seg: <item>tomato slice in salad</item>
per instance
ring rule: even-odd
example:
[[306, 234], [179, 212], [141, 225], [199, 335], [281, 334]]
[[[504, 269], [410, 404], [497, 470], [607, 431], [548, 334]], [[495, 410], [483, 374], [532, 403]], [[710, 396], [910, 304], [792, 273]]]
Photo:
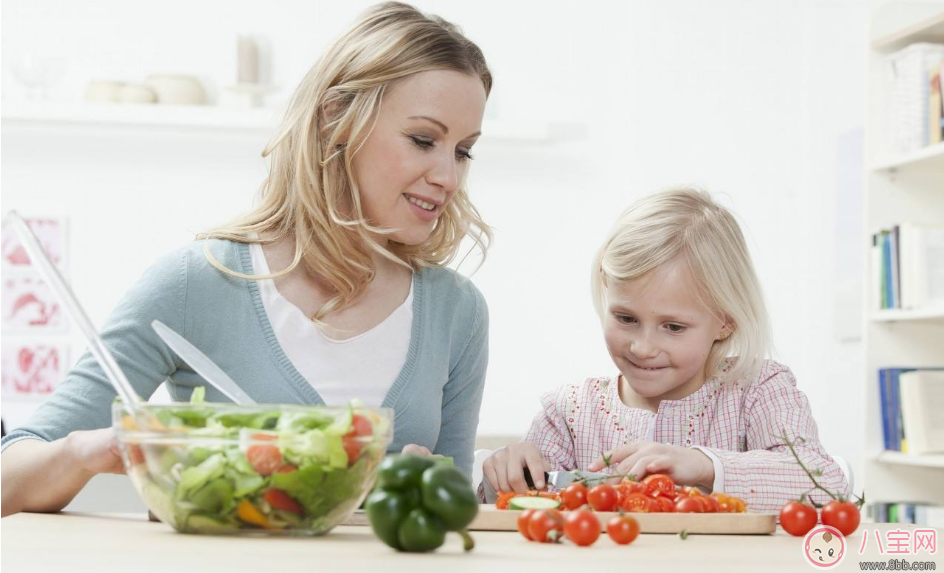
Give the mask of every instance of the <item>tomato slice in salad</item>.
[[274, 445], [262, 444], [247, 447], [246, 456], [248, 461], [257, 472], [262, 475], [269, 475], [275, 472], [282, 467], [282, 457], [278, 447]]
[[303, 508], [283, 490], [276, 488], [270, 488], [263, 494], [263, 499], [275, 509], [290, 512], [300, 516], [304, 514]]

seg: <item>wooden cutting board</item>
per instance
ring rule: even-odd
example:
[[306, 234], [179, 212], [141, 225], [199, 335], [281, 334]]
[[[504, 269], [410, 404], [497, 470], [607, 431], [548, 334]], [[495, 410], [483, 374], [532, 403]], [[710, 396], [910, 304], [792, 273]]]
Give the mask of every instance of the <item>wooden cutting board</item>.
[[[776, 529], [775, 515], [748, 512], [738, 514], [654, 513], [633, 513], [632, 515], [638, 522], [642, 533], [678, 533], [684, 530], [688, 533], [697, 534], [726, 534], [765, 535], [774, 533]], [[492, 504], [482, 504], [478, 514], [471, 524], [468, 530], [479, 531], [517, 531], [517, 519], [521, 512], [516, 510], [499, 510]], [[370, 525], [363, 510], [358, 510], [342, 523], [342, 525]], [[607, 521], [618, 513], [596, 512], [604, 530]]]

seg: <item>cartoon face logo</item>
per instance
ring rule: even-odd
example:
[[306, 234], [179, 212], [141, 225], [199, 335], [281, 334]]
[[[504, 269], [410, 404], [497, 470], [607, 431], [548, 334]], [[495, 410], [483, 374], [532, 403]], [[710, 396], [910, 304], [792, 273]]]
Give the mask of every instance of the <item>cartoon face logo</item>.
[[820, 526], [813, 529], [805, 536], [803, 550], [806, 558], [810, 564], [819, 569], [828, 569], [840, 564], [845, 554], [846, 545], [844, 537], [839, 531], [830, 526]]

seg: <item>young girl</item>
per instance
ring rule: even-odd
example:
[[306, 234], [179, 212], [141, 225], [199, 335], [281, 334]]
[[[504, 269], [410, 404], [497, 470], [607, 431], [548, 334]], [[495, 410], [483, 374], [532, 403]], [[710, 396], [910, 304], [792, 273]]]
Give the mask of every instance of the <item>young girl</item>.
[[[849, 493], [843, 472], [822, 448], [806, 396], [798, 388], [788, 367], [765, 358], [770, 346], [769, 320], [755, 272], [741, 232], [732, 214], [698, 189], [676, 189], [647, 197], [626, 210], [595, 258], [592, 272], [593, 298], [602, 322], [607, 349], [618, 371], [615, 375], [566, 385], [541, 397], [542, 406], [523, 442], [501, 449], [483, 464], [483, 475], [494, 490], [524, 492], [527, 488], [522, 469], [527, 467], [537, 488], [544, 488], [543, 472], [555, 470], [610, 471], [642, 478], [652, 473], [667, 473], [676, 483], [722, 492], [744, 499], [753, 510], [776, 513], [788, 499], [795, 499], [813, 486], [783, 441], [804, 438], [795, 448], [808, 469], [823, 471], [817, 481], [831, 491]], [[814, 491], [814, 500], [825, 501], [824, 493]]]
[[[283, 127], [266, 152], [271, 162], [259, 205], [241, 218], [168, 255], [151, 268], [115, 308], [101, 336], [142, 397], [148, 398], [166, 378], [170, 395], [184, 401], [203, 380], [160, 341], [149, 325], [156, 318], [178, 331], [234, 377], [249, 396], [262, 403], [344, 404], [356, 396], [367, 404], [395, 409], [395, 432], [391, 450], [451, 455], [459, 467], [470, 472], [487, 360], [488, 314], [482, 294], [468, 281], [447, 268], [466, 236], [484, 248], [490, 235], [469, 198], [466, 181], [492, 81], [483, 53], [452, 24], [401, 3], [375, 5], [334, 43], [300, 83], [289, 106]], [[3, 438], [2, 512], [55, 511], [65, 506], [95, 473], [123, 471], [111, 426], [110, 405], [116, 395], [96, 361], [87, 352], [26, 426]], [[226, 401], [210, 387], [208, 400]]]

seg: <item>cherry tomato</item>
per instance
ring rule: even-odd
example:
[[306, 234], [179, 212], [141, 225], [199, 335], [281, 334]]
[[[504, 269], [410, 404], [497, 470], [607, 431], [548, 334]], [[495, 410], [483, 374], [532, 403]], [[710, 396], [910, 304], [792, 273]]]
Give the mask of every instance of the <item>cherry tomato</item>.
[[593, 544], [599, 538], [601, 531], [601, 524], [592, 511], [586, 510], [571, 511], [565, 520], [564, 529], [565, 536], [578, 546], [588, 546]]
[[730, 497], [729, 500], [733, 507], [732, 512], [737, 513], [744, 513], [747, 509], [747, 505], [745, 501], [739, 498], [735, 497]]
[[566, 508], [572, 510], [578, 509], [587, 503], [588, 488], [582, 483], [573, 483], [563, 490], [561, 494], [561, 501]]
[[790, 501], [783, 506], [780, 512], [780, 522], [783, 529], [788, 533], [794, 536], [803, 537], [816, 526], [818, 519], [816, 509], [810, 505], [796, 501]]
[[303, 508], [283, 490], [276, 488], [270, 488], [263, 494], [263, 499], [276, 509], [293, 513], [300, 516], [304, 513]]
[[704, 509], [703, 504], [693, 497], [687, 497], [687, 496], [676, 502], [676, 511], [680, 513], [703, 513]]
[[636, 519], [628, 515], [622, 515], [611, 518], [607, 523], [607, 532], [610, 538], [616, 543], [622, 545], [630, 544], [636, 539], [640, 532], [640, 528]]
[[834, 500], [827, 503], [822, 509], [822, 523], [835, 528], [846, 537], [854, 532], [858, 527], [860, 522], [860, 514], [858, 509], [854, 503], [847, 501], [842, 501]]
[[273, 445], [252, 445], [247, 448], [246, 455], [248, 461], [259, 474], [264, 475], [269, 475], [273, 473], [283, 465], [281, 454], [277, 446]]
[[589, 504], [594, 510], [601, 511], [611, 511], [615, 509], [618, 497], [617, 491], [613, 486], [606, 484], [600, 484], [590, 489], [587, 495], [587, 500]]
[[655, 509], [652, 511], [661, 512], [676, 512], [676, 504], [671, 498], [663, 496], [659, 496], [654, 498], [653, 499]]
[[653, 511], [653, 504], [659, 503], [642, 493], [636, 492], [638, 493], [632, 493], [623, 500], [620, 506], [624, 511], [631, 512], [640, 512], [647, 513]]
[[529, 520], [528, 530], [532, 540], [543, 543], [554, 543], [559, 541], [563, 532], [564, 519], [560, 511], [553, 509], [548, 510], [539, 510], [532, 514]]
[[296, 471], [298, 468], [295, 466], [289, 464], [285, 464], [278, 468], [275, 473], [290, 473]]
[[696, 499], [702, 503], [705, 513], [715, 513], [719, 512], [719, 503], [715, 497], [709, 496], [700, 496], [692, 499]]
[[517, 527], [520, 534], [528, 540], [533, 540], [530, 534], [529, 527], [530, 518], [536, 510], [534, 509], [524, 509], [517, 519]]
[[660, 492], [674, 495], [675, 489], [675, 482], [668, 476], [664, 474], [652, 474], [643, 479], [643, 484], [651, 488], [656, 492]]

